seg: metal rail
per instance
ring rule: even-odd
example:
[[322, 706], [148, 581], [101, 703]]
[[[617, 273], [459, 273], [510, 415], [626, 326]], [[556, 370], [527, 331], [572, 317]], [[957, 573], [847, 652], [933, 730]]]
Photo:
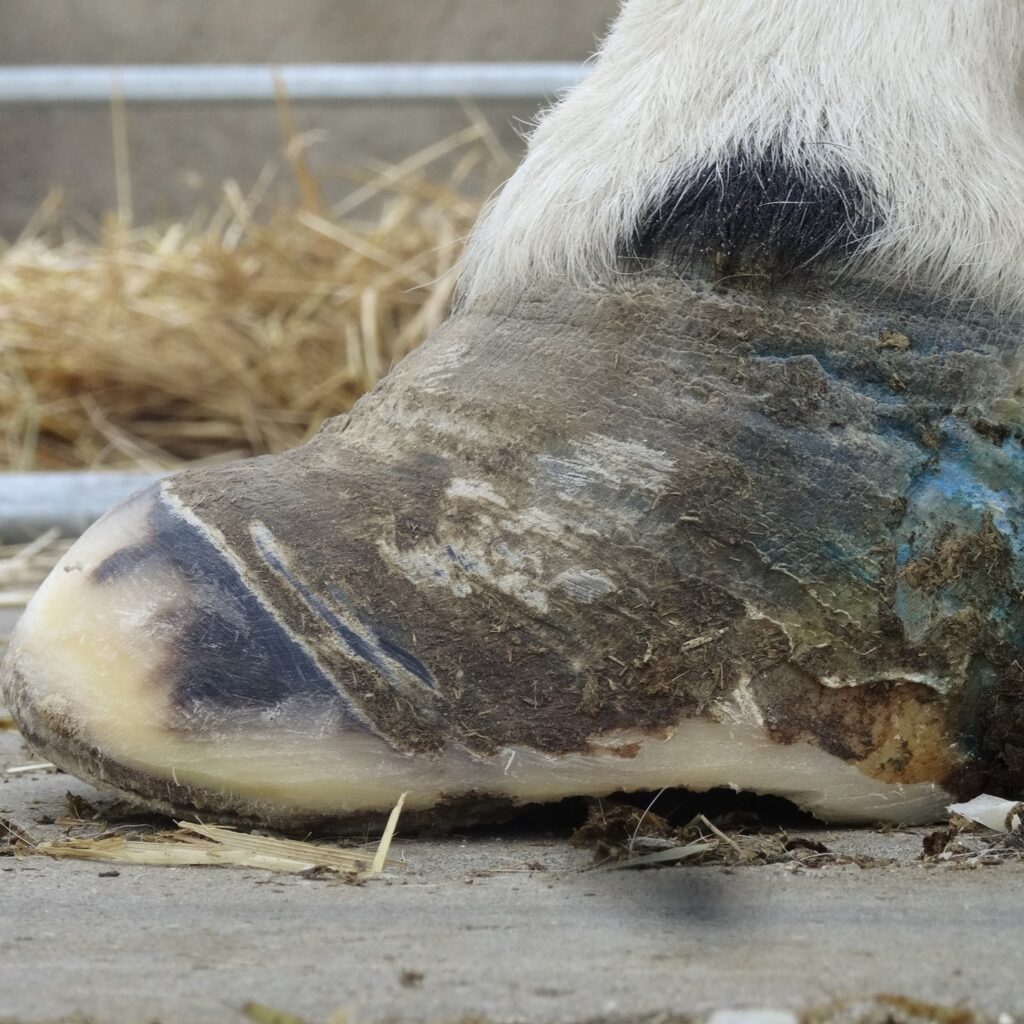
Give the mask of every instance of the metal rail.
[[160, 475], [131, 472], [69, 472], [0, 473], [0, 541], [10, 544], [32, 539], [55, 527], [65, 536], [77, 536], [116, 503], [160, 479]]
[[291, 101], [370, 100], [414, 100], [466, 98], [487, 99], [536, 98], [553, 95], [572, 87], [585, 76], [586, 67], [575, 63], [438, 63], [257, 65], [229, 64], [97, 66], [93, 65], [0, 66], [0, 103], [44, 104], [65, 103], [107, 103], [115, 96], [129, 102], [163, 103], [222, 102], [264, 102], [274, 100], [280, 87]]

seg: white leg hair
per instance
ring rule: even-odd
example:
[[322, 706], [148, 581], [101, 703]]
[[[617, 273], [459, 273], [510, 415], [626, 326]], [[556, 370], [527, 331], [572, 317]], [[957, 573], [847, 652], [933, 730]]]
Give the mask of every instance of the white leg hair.
[[877, 228], [856, 259], [857, 272], [952, 298], [969, 298], [1007, 308], [1024, 307], [1024, 131], [1020, 87], [1024, 41], [1023, 0], [627, 0], [585, 81], [539, 120], [523, 164], [485, 212], [470, 242], [460, 291], [464, 307], [490, 292], [516, 292], [553, 279], [607, 288], [623, 273], [622, 253], [647, 211], [693, 176], [737, 154], [773, 151], [824, 181], [838, 173], [854, 178], [878, 198]]

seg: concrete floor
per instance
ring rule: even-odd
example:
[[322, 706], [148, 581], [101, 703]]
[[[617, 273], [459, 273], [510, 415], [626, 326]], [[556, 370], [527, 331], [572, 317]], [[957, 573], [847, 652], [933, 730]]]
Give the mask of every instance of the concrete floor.
[[[833, 849], [893, 859], [886, 867], [674, 867], [644, 871], [592, 871], [590, 856], [559, 838], [531, 835], [398, 840], [393, 848], [402, 865], [360, 887], [233, 868], [172, 868], [111, 866], [31, 857], [0, 859], [0, 1021], [37, 1022], [83, 1017], [105, 1024], [244, 1021], [242, 1006], [253, 1000], [311, 1022], [451, 1021], [475, 1018], [503, 1021], [667, 1020], [674, 1017], [728, 1024], [766, 1024], [795, 1018], [713, 1014], [717, 1010], [792, 1010], [887, 992], [974, 1010], [978, 1020], [1024, 1021], [1024, 930], [1020, 910], [1024, 866], [1015, 864], [967, 870], [918, 862], [922, 830], [882, 834], [867, 830], [820, 831], [815, 835]], [[95, 791], [65, 775], [33, 773], [0, 784], [0, 812], [40, 838], [55, 838], [64, 830], [48, 822], [67, 814], [67, 791], [102, 801]], [[0, 769], [32, 759], [16, 732], [0, 732]], [[890, 1019], [883, 1014], [870, 1020], [940, 1020], [938, 1015]], [[9, 628], [15, 615], [5, 613], [0, 628]]]

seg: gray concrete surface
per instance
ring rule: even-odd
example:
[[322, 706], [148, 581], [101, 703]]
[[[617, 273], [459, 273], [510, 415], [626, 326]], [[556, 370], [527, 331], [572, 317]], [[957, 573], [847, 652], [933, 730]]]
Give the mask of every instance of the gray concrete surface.
[[[360, 887], [231, 868], [162, 868], [111, 866], [31, 857], [0, 859], [0, 1021], [43, 1022], [81, 1014], [102, 1024], [235, 1022], [250, 1000], [317, 1022], [343, 1010], [354, 1024], [391, 1020], [453, 1021], [476, 1016], [495, 1021], [665, 1020], [670, 1013], [704, 1019], [713, 1009], [800, 1008], [886, 992], [970, 1008], [995, 1020], [1024, 1019], [1024, 929], [1019, 908], [1024, 866], [1012, 864], [970, 870], [927, 866], [918, 861], [922, 832], [822, 831], [813, 833], [836, 851], [892, 859], [889, 867], [674, 867], [644, 872], [592, 871], [589, 853], [571, 848], [563, 837], [489, 835], [441, 839], [399, 838], [393, 850], [401, 865]], [[107, 806], [91, 788], [65, 775], [36, 773], [0, 783], [0, 813], [41, 838], [58, 838], [68, 790]], [[31, 759], [19, 736], [0, 732], [0, 770]], [[0, 631], [10, 629], [11, 612], [0, 618]]]
[[[508, 0], [504, 3], [451, 0], [229, 0], [207, 5], [199, 0], [46, 0], [5, 0], [0, 64], [64, 63], [337, 62], [476, 60], [583, 60], [618, 7], [617, 0]], [[282, 132], [273, 105], [132, 106], [127, 115], [136, 219], [188, 213], [228, 177], [250, 185], [267, 162], [280, 157]], [[57, 105], [49, 108], [0, 107], [0, 236], [14, 236], [51, 188], [62, 187], [68, 209], [80, 218], [96, 218], [116, 205], [109, 110], [102, 107], [78, 109]], [[466, 116], [456, 102], [354, 104], [302, 106], [295, 111], [298, 129], [323, 132], [312, 158], [331, 194], [346, 187], [333, 177], [338, 168], [375, 160], [396, 161], [467, 126]], [[536, 113], [535, 103], [489, 103], [482, 108], [503, 142], [515, 154], [519, 151], [517, 124]]]

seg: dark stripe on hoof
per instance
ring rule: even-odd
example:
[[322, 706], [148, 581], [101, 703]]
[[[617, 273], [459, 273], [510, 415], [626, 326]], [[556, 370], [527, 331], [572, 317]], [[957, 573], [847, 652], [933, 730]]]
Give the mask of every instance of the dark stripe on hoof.
[[[89, 576], [92, 583], [101, 585], [130, 576], [144, 569], [152, 563], [154, 559], [160, 559], [164, 556], [159, 547], [151, 543], [148, 541], [119, 549], [93, 568]], [[117, 511], [138, 505], [149, 505], [146, 517], [151, 525], [153, 521], [153, 507], [161, 502], [161, 484], [155, 484], [129, 498], [122, 504], [117, 507]]]
[[625, 258], [648, 261], [665, 254], [673, 263], [688, 267], [708, 261], [720, 272], [753, 272], [781, 276], [828, 261], [853, 256], [881, 224], [880, 205], [868, 186], [843, 169], [824, 176], [804, 164], [794, 164], [774, 148], [757, 155], [744, 151], [724, 161], [708, 165], [688, 180], [680, 182], [646, 212], [625, 248]]
[[[326, 623], [353, 656], [371, 666], [390, 682], [400, 687], [403, 683], [395, 670], [401, 670], [412, 675], [417, 682], [432, 690], [436, 688], [436, 682], [421, 661], [380, 634], [372, 622], [352, 608], [338, 587], [329, 588], [338, 610], [334, 609], [291, 569], [269, 530], [262, 524], [256, 523], [250, 531], [257, 551], [268, 567], [290, 588], [295, 592], [307, 608]], [[343, 614], [349, 618], [348, 623], [342, 619]]]
[[299, 699], [321, 714], [329, 708], [350, 724], [357, 720], [348, 704], [303, 646], [289, 635], [252, 592], [235, 567], [196, 527], [170, 509], [158, 488], [153, 490], [149, 519], [151, 534], [145, 542], [115, 553], [92, 572], [92, 581], [101, 586], [142, 572], [157, 581], [166, 574], [184, 583], [188, 598], [154, 624], [165, 627], [172, 646], [159, 677], [162, 684], [170, 685], [173, 706], [190, 719], [212, 715], [211, 724], [216, 729], [218, 711], [265, 711]]

